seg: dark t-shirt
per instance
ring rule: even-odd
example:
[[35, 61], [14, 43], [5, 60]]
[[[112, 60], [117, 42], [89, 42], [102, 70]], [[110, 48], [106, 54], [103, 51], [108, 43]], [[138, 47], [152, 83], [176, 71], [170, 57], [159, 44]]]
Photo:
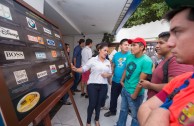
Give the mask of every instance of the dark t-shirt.
[[82, 56], [81, 55], [82, 47], [81, 49], [80, 45], [77, 45], [74, 49], [73, 55], [73, 59], [76, 58], [76, 66], [74, 63], [75, 67], [79, 68], [80, 66], [81, 68], [81, 62]]
[[[168, 68], [168, 77], [175, 77], [186, 72], [190, 72], [194, 71], [194, 67], [191, 65], [180, 64], [176, 62], [176, 58], [174, 57], [169, 61]], [[161, 61], [159, 65], [157, 66], [152, 75], [152, 77], [151, 82], [157, 84], [162, 84], [163, 76], [163, 67], [164, 63], [169, 59], [164, 59], [166, 60]], [[158, 92], [149, 89], [148, 92], [148, 99], [152, 97], [153, 96], [158, 93]]]

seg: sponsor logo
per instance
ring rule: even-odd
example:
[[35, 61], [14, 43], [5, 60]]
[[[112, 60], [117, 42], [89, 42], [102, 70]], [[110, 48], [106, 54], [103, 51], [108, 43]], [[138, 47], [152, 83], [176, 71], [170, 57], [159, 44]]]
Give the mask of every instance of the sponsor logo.
[[0, 5], [0, 16], [10, 20], [12, 20], [12, 15], [11, 17], [10, 9], [8, 7], [1, 4]]
[[29, 27], [33, 29], [37, 30], [36, 24], [35, 21], [27, 17], [26, 18], [28, 26]]
[[52, 57], [57, 57], [57, 52], [53, 50], [51, 52]]
[[44, 32], [50, 34], [51, 36], [51, 30], [48, 29], [43, 27]]
[[44, 41], [42, 37], [37, 37], [39, 45], [40, 44], [44, 44]]
[[28, 35], [27, 34], [28, 38], [29, 41], [38, 42], [38, 38], [34, 36]]
[[36, 58], [39, 59], [46, 59], [46, 54], [43, 52], [35, 52]]
[[41, 77], [47, 76], [47, 71], [40, 71], [42, 72], [38, 72], [37, 75], [38, 78], [43, 78]]
[[61, 56], [64, 57], [65, 57], [65, 55], [64, 51], [61, 51]]
[[21, 70], [19, 71], [15, 71], [13, 72], [15, 77], [16, 81], [17, 84], [21, 84], [28, 81], [28, 78], [25, 70]]
[[51, 73], [52, 74], [57, 72], [56, 66], [54, 65], [50, 65], [50, 69]]
[[58, 67], [59, 69], [64, 68], [64, 67], [63, 63], [62, 65], [59, 65]]
[[55, 35], [54, 33], [55, 37], [60, 38], [60, 35], [59, 35], [55, 33]]
[[6, 60], [10, 60], [19, 59], [25, 59], [24, 54], [22, 51], [4, 51], [5, 56]]
[[17, 31], [3, 27], [0, 26], [0, 36], [3, 37], [8, 38], [15, 39], [19, 40], [19, 36]]
[[47, 39], [45, 40], [47, 40], [47, 44], [53, 46], [55, 46], [55, 42], [53, 40]]

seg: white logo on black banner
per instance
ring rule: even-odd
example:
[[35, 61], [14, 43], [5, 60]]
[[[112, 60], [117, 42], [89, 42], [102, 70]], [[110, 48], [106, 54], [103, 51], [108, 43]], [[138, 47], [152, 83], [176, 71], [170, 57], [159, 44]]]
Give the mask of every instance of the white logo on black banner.
[[28, 78], [25, 70], [21, 70], [19, 71], [15, 71], [13, 72], [15, 77], [16, 81], [17, 84], [21, 84], [28, 81]]
[[53, 40], [47, 39], [45, 40], [47, 40], [47, 44], [53, 46], [55, 46], [55, 42]]
[[12, 20], [12, 15], [11, 17], [10, 9], [8, 7], [1, 4], [0, 5], [0, 16], [10, 20]]
[[56, 34], [55, 33], [55, 37], [60, 38], [60, 35]]
[[27, 17], [26, 16], [28, 27], [29, 27], [33, 29], [37, 30], [36, 24], [35, 21]]
[[3, 27], [0, 26], [0, 36], [3, 37], [8, 38], [15, 39], [19, 40], [19, 36], [17, 31]]
[[58, 67], [59, 69], [64, 68], [64, 67], [63, 63], [62, 65], [59, 65]]
[[5, 56], [6, 60], [10, 60], [21, 59], [25, 59], [24, 54], [22, 51], [4, 51]]
[[42, 71], [37, 73], [37, 77], [40, 78], [46, 76], [47, 76], [47, 71]]
[[46, 59], [46, 54], [43, 52], [35, 52], [36, 58], [39, 59]]
[[50, 34], [51, 36], [51, 30], [48, 29], [43, 27], [44, 32]]
[[57, 72], [56, 66], [54, 65], [50, 65], [50, 69], [51, 73], [52, 74]]

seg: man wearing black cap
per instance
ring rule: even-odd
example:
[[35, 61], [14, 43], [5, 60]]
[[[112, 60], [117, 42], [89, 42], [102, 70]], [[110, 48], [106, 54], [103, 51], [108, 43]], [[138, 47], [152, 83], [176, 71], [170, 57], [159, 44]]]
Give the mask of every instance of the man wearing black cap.
[[123, 87], [122, 91], [121, 92], [121, 98], [122, 98], [121, 102], [121, 106], [119, 118], [117, 124], [117, 126], [126, 126], [127, 117], [128, 115], [128, 111], [131, 110], [131, 114], [132, 118], [131, 126], [139, 126], [139, 124], [137, 118], [137, 112], [139, 108], [139, 107], [143, 101], [144, 97], [144, 90], [141, 85], [138, 84], [141, 79], [146, 79], [148, 74], [151, 74], [152, 72], [152, 61], [147, 55], [143, 54], [143, 52], [145, 49], [146, 45], [146, 41], [142, 38], [135, 38], [137, 39], [129, 40], [128, 41], [130, 45], [131, 43], [131, 54], [127, 58], [126, 62], [126, 66], [125, 71], [124, 71], [120, 82]]
[[[158, 94], [147, 101], [141, 106], [139, 110], [138, 115], [139, 122], [141, 126], [153, 126], [157, 125], [164, 126], [183, 126], [181, 125], [189, 126], [194, 125], [194, 76], [193, 72], [189, 72], [176, 77], [163, 88]], [[166, 2], [173, 10], [166, 14], [166, 18], [170, 23], [170, 37], [168, 40], [168, 45], [172, 48], [172, 52], [176, 58], [176, 60], [178, 63], [194, 65], [194, 7], [194, 0], [166, 0]]]

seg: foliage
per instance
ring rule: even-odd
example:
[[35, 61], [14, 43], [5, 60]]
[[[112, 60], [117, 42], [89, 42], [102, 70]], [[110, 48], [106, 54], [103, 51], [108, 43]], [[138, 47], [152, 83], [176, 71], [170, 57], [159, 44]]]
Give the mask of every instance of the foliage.
[[131, 26], [138, 25], [146, 23], [153, 21], [160, 20], [169, 9], [169, 8], [166, 4], [164, 0], [142, 0], [142, 2], [134, 13], [128, 20], [124, 26], [126, 28], [133, 27]]
[[115, 36], [107, 33], [104, 33], [104, 35], [102, 41], [102, 42], [106, 42], [109, 43], [113, 42], [115, 38], [113, 37]]

